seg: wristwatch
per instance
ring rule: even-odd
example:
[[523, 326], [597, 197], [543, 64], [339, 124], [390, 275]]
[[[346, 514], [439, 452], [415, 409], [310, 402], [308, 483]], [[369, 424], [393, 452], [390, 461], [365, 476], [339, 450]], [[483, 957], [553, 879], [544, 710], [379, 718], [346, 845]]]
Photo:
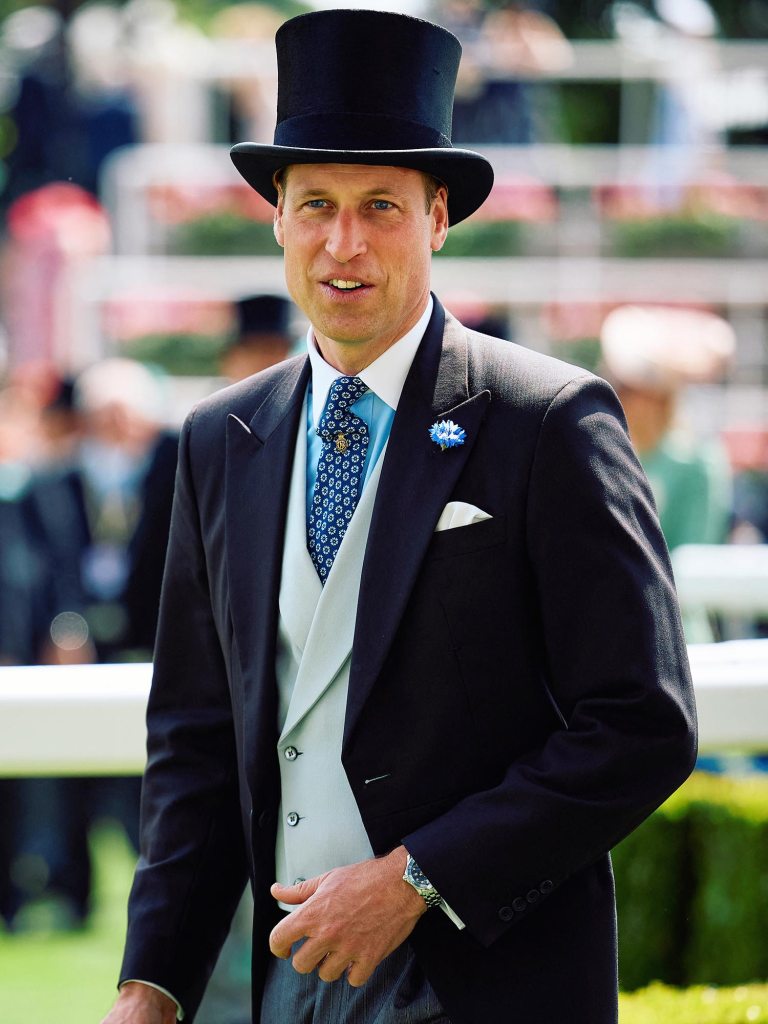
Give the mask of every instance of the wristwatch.
[[426, 877], [412, 856], [408, 854], [403, 880], [412, 886], [415, 890], [424, 900], [428, 907], [439, 906], [442, 902], [442, 898], [430, 881]]

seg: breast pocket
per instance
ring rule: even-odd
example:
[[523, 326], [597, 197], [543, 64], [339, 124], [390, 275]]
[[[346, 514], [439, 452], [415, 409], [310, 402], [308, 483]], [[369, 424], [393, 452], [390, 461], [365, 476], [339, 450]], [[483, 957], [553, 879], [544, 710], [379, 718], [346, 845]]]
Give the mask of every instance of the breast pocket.
[[506, 516], [500, 515], [495, 517], [465, 526], [436, 532], [433, 536], [428, 549], [428, 557], [437, 558], [446, 558], [456, 555], [469, 554], [506, 543], [507, 523]]

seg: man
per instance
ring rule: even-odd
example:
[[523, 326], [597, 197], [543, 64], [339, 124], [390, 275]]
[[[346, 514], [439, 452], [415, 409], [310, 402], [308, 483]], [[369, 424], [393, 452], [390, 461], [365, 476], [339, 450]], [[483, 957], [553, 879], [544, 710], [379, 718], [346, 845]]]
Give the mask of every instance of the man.
[[373, 1022], [608, 1024], [616, 1019], [615, 913], [608, 851], [689, 774], [694, 754], [694, 718], [685, 651], [666, 553], [646, 483], [627, 440], [620, 408], [608, 385], [583, 371], [464, 329], [429, 293], [430, 258], [453, 224], [481, 205], [493, 177], [485, 158], [450, 147], [450, 110], [460, 47], [449, 33], [423, 21], [371, 11], [327, 11], [292, 19], [278, 33], [280, 96], [274, 146], [240, 144], [232, 157], [248, 181], [276, 204], [275, 235], [284, 249], [288, 291], [310, 320], [309, 357], [291, 360], [202, 402], [184, 428], [149, 720], [149, 756], [143, 804], [144, 847], [132, 895], [121, 994], [107, 1024], [160, 1024], [193, 1014], [247, 875], [254, 890], [253, 1021]]

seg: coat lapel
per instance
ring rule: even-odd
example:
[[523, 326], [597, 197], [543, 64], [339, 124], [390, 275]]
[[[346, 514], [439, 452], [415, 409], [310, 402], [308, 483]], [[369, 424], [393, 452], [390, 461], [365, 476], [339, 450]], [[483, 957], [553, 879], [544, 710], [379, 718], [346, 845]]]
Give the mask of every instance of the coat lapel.
[[[467, 331], [436, 302], [433, 315], [405, 383], [392, 429], [382, 470], [363, 568], [357, 615], [345, 729], [345, 744], [349, 739], [391, 645], [440, 514], [450, 496], [473, 447], [491, 392], [469, 393]], [[429, 438], [429, 426], [439, 419], [453, 419], [467, 432], [465, 444], [444, 451]]]
[[[274, 674], [279, 582], [288, 493], [296, 436], [309, 374], [308, 360], [296, 360], [286, 364], [285, 372], [247, 424], [232, 413], [227, 420], [227, 447], [225, 476], [226, 542], [231, 612], [242, 672], [246, 683], [246, 722], [260, 721], [256, 702], [266, 701], [272, 705], [275, 700]], [[276, 715], [269, 724], [274, 728]]]

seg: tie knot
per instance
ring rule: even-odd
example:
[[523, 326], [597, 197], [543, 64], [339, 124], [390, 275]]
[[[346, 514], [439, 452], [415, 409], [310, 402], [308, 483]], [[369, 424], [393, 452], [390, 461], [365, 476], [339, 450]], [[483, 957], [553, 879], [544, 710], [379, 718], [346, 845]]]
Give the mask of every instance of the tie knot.
[[336, 379], [330, 389], [326, 405], [317, 430], [318, 434], [326, 440], [339, 432], [347, 431], [354, 420], [354, 427], [356, 431], [364, 426], [363, 422], [349, 412], [349, 407], [361, 398], [370, 389], [357, 377], [344, 376]]

